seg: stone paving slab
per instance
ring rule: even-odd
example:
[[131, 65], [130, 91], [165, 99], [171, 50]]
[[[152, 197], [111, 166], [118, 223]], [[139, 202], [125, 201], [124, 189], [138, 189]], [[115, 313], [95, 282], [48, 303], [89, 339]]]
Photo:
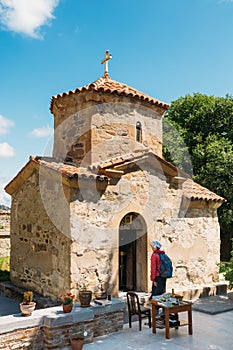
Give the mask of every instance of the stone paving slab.
[[228, 294], [212, 296], [208, 297], [201, 298], [195, 301], [193, 305], [193, 310], [213, 315], [233, 310], [233, 293], [228, 293]]
[[12, 299], [7, 297], [0, 294], [0, 316], [4, 316], [12, 314], [19, 313], [20, 311], [20, 309], [19, 302], [16, 301]]
[[[128, 327], [128, 323], [125, 324], [123, 331], [114, 333], [101, 337], [95, 338], [93, 343], [87, 344], [83, 347], [83, 350], [110, 350], [156, 350], [209, 350], [232, 350], [233, 339], [233, 335], [232, 331], [233, 327], [233, 311], [223, 312], [213, 315], [201, 312], [195, 311], [193, 313], [193, 336], [189, 335], [188, 332], [187, 327], [182, 327], [177, 330], [171, 330], [171, 339], [165, 339], [165, 331], [158, 329], [157, 334], [153, 334], [150, 328], [143, 322], [142, 333], [138, 329], [138, 322], [134, 322], [132, 330]], [[0, 301], [1, 311], [10, 302], [9, 298], [3, 297]], [[12, 309], [13, 313], [17, 311], [18, 303], [16, 301], [12, 306], [16, 309]], [[229, 293], [227, 297], [233, 301], [233, 292], [232, 297]], [[62, 350], [70, 350], [71, 346], [68, 346]], [[43, 309], [39, 311], [43, 314]], [[184, 317], [187, 315], [184, 312]]]
[[[171, 339], [165, 339], [165, 329], [158, 329], [156, 334], [153, 334], [151, 329], [143, 323], [142, 331], [138, 331], [138, 322], [134, 322], [131, 329], [125, 324], [123, 331], [110, 334], [105, 336], [94, 338], [94, 342], [89, 344], [84, 345], [83, 350], [232, 350], [233, 339], [233, 335], [232, 331], [233, 327], [233, 311], [211, 316], [207, 314], [195, 311], [193, 313], [193, 335], [189, 335], [187, 327], [181, 327], [177, 330], [173, 328], [170, 332]], [[71, 346], [68, 346], [62, 350], [70, 350]], [[182, 318], [186, 316], [186, 312], [182, 314]]]

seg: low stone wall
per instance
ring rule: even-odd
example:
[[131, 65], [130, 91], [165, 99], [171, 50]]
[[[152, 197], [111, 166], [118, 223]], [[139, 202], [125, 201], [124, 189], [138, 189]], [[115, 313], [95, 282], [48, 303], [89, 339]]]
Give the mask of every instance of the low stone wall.
[[93, 337], [99, 336], [119, 331], [123, 329], [123, 316], [125, 303], [117, 299], [113, 299], [111, 305], [85, 308], [81, 308], [79, 304], [75, 304], [71, 313], [66, 314], [62, 311], [62, 307], [58, 306], [46, 309], [35, 310], [30, 317], [23, 317], [19, 314], [0, 317], [0, 349], [9, 350], [19, 350], [24, 349], [37, 350], [70, 349], [70, 337], [83, 334], [85, 329], [88, 335], [84, 338], [86, 343], [93, 341]]
[[10, 217], [11, 213], [10, 210], [0, 210], [0, 231], [3, 230], [9, 232], [10, 232]]
[[0, 210], [0, 257], [9, 256], [10, 256], [10, 211], [2, 210]]
[[10, 235], [11, 234], [7, 233], [0, 232], [0, 257], [10, 256]]

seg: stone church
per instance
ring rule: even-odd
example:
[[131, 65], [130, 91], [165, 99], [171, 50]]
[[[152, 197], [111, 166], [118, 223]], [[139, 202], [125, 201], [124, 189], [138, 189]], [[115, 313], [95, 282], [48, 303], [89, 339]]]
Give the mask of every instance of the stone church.
[[164, 249], [172, 259], [174, 267], [174, 276], [169, 280], [168, 288], [189, 289], [197, 285], [212, 285], [218, 281], [218, 266], [220, 255], [220, 231], [218, 221], [217, 208], [226, 200], [196, 183], [184, 172], [162, 158], [162, 118], [169, 106], [125, 84], [111, 79], [108, 73], [106, 59], [104, 76], [90, 84], [52, 97], [50, 109], [54, 117], [54, 136], [52, 156], [31, 156], [28, 162], [5, 188], [6, 192], [12, 196], [11, 217], [11, 279], [12, 283], [38, 292], [55, 300], [63, 292], [69, 290], [76, 291], [84, 283], [93, 291], [102, 288], [117, 296], [119, 291], [132, 290], [149, 292], [151, 288], [150, 273], [151, 241], [155, 239], [160, 241]]

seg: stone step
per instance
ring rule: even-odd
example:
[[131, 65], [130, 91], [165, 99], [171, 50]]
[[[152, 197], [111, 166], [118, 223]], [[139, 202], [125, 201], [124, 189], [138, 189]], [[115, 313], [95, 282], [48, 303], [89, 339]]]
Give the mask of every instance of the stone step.
[[[176, 295], [177, 294], [182, 295], [184, 300], [190, 300], [194, 301], [197, 299], [204, 297], [218, 295], [227, 293], [227, 291], [229, 283], [228, 281], [224, 281], [220, 282], [214, 283], [210, 285], [198, 285], [194, 287], [179, 289], [175, 290]], [[143, 306], [147, 306], [151, 303], [149, 303], [149, 298], [151, 294], [146, 292], [138, 292], [136, 291], [139, 297], [140, 302]], [[126, 303], [126, 293], [128, 292], [122, 292], [120, 291], [118, 295], [119, 299], [124, 300]], [[167, 290], [168, 293], [171, 293], [171, 290]]]
[[[0, 294], [19, 302], [22, 302], [23, 298], [23, 293], [29, 289], [22, 288], [17, 286], [8, 281], [5, 282], [0, 282]], [[62, 303], [58, 302], [57, 302], [43, 296], [35, 292], [34, 291], [33, 299], [36, 303], [36, 308], [39, 309], [47, 308], [59, 305]]]
[[184, 300], [195, 300], [199, 298], [216, 295], [222, 294], [226, 294], [227, 292], [228, 287], [229, 283], [228, 281], [223, 281], [221, 282], [217, 282], [212, 284], [204, 285], [198, 285], [190, 288], [186, 288], [180, 289], [175, 290], [175, 293], [182, 295]]

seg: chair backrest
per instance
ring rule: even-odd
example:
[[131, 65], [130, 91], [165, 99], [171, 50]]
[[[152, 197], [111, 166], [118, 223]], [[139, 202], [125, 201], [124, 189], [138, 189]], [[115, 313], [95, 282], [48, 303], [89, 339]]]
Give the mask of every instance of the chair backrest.
[[136, 313], [140, 313], [141, 311], [140, 307], [139, 298], [137, 294], [138, 293], [132, 292], [127, 292], [127, 297], [128, 311], [131, 312]]

